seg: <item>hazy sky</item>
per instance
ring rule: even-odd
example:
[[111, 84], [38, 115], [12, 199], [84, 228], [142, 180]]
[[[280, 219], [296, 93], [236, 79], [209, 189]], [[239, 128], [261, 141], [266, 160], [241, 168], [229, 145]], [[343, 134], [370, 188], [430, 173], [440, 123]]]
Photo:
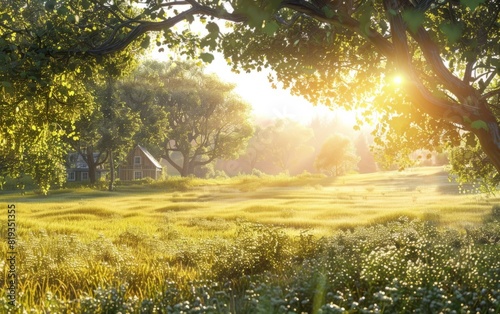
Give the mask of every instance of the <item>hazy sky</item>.
[[216, 73], [223, 81], [232, 82], [237, 85], [235, 90], [241, 97], [252, 105], [255, 115], [273, 119], [290, 118], [301, 122], [306, 123], [316, 115], [324, 116], [327, 115], [335, 115], [332, 111], [322, 106], [314, 107], [301, 97], [293, 96], [287, 91], [279, 89], [273, 89], [268, 81], [266, 73], [262, 72], [242, 73], [238, 74], [231, 72], [230, 67], [226, 64], [224, 59], [219, 56], [207, 67], [208, 72]]
[[[299, 121], [304, 124], [308, 124], [310, 120], [317, 116], [324, 118], [332, 118], [337, 117], [341, 119], [348, 125], [354, 125], [355, 121], [355, 116], [351, 113], [347, 113], [343, 110], [337, 109], [333, 111], [324, 106], [314, 106], [301, 97], [297, 96], [292, 96], [289, 91], [278, 89], [273, 89], [267, 78], [267, 73], [261, 72], [242, 73], [238, 74], [232, 72], [229, 66], [221, 55], [215, 54], [215, 59], [212, 63], [207, 65], [206, 69], [208, 73], [216, 73], [223, 81], [236, 84], [235, 92], [251, 105], [253, 109], [253, 113], [257, 119], [280, 119], [287, 118]], [[152, 52], [152, 57], [159, 60], [169, 60], [169, 54]]]
[[[275, 119], [290, 118], [306, 124], [317, 115], [325, 118], [338, 116], [342, 118], [346, 123], [355, 125], [355, 118], [353, 114], [338, 110], [335, 113], [323, 106], [319, 106], [315, 107], [300, 97], [291, 96], [288, 91], [273, 89], [268, 81], [266, 73], [262, 73], [257, 72], [236, 74], [232, 72], [221, 54], [215, 54], [215, 60], [207, 66], [207, 72], [216, 73], [223, 81], [235, 83], [237, 86], [235, 90], [243, 99], [251, 104], [253, 108], [253, 113], [259, 118]], [[206, 32], [204, 25], [195, 22], [193, 24], [185, 25], [181, 24], [177, 27], [187, 27], [193, 32], [198, 32], [202, 34]], [[168, 55], [167, 49], [162, 53], [157, 53], [157, 48], [154, 48], [152, 55], [153, 59], [168, 60]], [[226, 29], [223, 26], [219, 25], [222, 30]]]

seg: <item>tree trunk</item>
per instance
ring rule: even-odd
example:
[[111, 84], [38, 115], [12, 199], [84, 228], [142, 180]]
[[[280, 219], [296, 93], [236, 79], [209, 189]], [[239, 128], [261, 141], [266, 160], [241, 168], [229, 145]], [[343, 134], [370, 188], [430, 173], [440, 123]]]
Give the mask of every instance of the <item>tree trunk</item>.
[[[437, 119], [445, 119], [453, 123], [463, 124], [464, 129], [474, 133], [477, 137], [484, 153], [488, 156], [491, 163], [500, 175], [500, 136], [499, 127], [496, 117], [491, 110], [489, 104], [479, 95], [482, 93], [469, 84], [468, 80], [461, 80], [447, 68], [442, 58], [438, 47], [424, 27], [419, 27], [418, 32], [413, 32], [412, 36], [419, 45], [430, 67], [449, 92], [455, 95], [458, 101], [454, 102], [437, 98], [430, 93], [418, 77], [411, 63], [411, 59], [406, 35], [407, 29], [401, 15], [390, 15], [390, 22], [394, 54], [394, 60], [400, 65], [400, 69], [408, 76], [413, 86], [410, 91], [415, 97], [413, 103], [428, 114]], [[481, 121], [487, 124], [487, 129], [476, 129], [464, 121], [466, 117], [470, 121]], [[397, 11], [400, 4], [397, 0], [383, 0], [387, 9]]]
[[477, 136], [480, 143], [483, 152], [487, 155], [489, 160], [500, 175], [500, 134], [498, 125], [494, 122], [488, 124], [489, 130], [476, 130], [472, 132]]
[[112, 150], [109, 150], [109, 157], [108, 157], [110, 161], [110, 174], [109, 191], [113, 191], [114, 190], [115, 172], [114, 165], [113, 154]]
[[184, 172], [184, 159], [185, 161], [184, 155], [181, 151], [181, 153], [183, 157], [183, 162], [182, 166], [175, 163], [175, 162], [170, 155], [170, 154], [167, 150], [167, 153], [163, 156], [171, 166], [175, 168], [174, 169], [178, 171], [181, 176], [181, 177], [185, 177]]
[[190, 175], [194, 174], [194, 167], [195, 167], [192, 162], [187, 159], [186, 158], [183, 162], [183, 166], [181, 174], [182, 177], [186, 177]]
[[88, 147], [86, 155], [85, 160], [88, 166], [88, 173], [90, 184], [95, 184], [97, 180], [96, 175], [96, 171], [97, 165], [94, 159], [93, 154], [93, 149], [89, 149]]

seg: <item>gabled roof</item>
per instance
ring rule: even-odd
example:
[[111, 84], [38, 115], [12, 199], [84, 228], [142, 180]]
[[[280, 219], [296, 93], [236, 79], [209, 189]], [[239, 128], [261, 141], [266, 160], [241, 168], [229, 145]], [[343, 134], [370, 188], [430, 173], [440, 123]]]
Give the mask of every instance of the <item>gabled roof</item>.
[[[77, 152], [70, 152], [72, 153], [68, 153], [68, 156], [69, 168], [76, 169], [87, 169], [89, 168], [87, 163], [85, 160], [84, 156]], [[93, 156], [94, 160], [96, 163], [99, 157], [99, 153], [94, 151]]]
[[155, 166], [156, 167], [161, 169], [162, 167], [162, 165], [150, 154], [148, 150], [140, 145], [136, 145]]

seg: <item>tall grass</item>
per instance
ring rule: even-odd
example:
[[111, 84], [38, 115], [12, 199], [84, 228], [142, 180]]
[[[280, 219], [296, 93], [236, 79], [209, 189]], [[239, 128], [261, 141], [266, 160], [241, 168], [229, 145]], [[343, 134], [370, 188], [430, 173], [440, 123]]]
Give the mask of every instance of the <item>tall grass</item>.
[[[497, 313], [500, 309], [500, 225], [498, 221], [489, 223], [483, 227], [474, 227], [464, 233], [451, 229], [439, 229], [434, 225], [414, 220], [399, 219], [385, 224], [359, 228], [319, 238], [305, 232], [297, 236], [290, 236], [281, 228], [245, 223], [239, 224], [233, 237], [225, 239], [221, 238], [201, 239], [197, 242], [181, 241], [173, 245], [133, 230], [121, 234], [116, 241], [101, 237], [86, 243], [75, 237], [61, 235], [50, 238], [44, 233], [33, 234], [20, 244], [20, 277], [18, 306], [9, 312], [56, 313], [180, 313], [186, 312], [207, 313], [305, 313], [356, 313], [375, 312], [398, 313], [402, 312], [447, 313], [471, 310], [481, 313]], [[6, 309], [6, 298], [0, 298], [0, 306]], [[6, 266], [1, 265], [5, 280]]]
[[[0, 202], [16, 203], [18, 211], [18, 262], [19, 284], [18, 307], [10, 312], [55, 313], [178, 313], [184, 312], [211, 313], [328, 313], [403, 312], [444, 313], [474, 311], [485, 313], [500, 311], [500, 268], [498, 198], [481, 195], [461, 195], [451, 192], [445, 174], [427, 169], [421, 172], [360, 175], [334, 179], [306, 174], [300, 177], [260, 177], [253, 176], [205, 181], [191, 178], [180, 178], [162, 182], [139, 182], [135, 185], [118, 185], [116, 191], [111, 193], [85, 187], [56, 191], [46, 198], [29, 192], [24, 195], [10, 193], [0, 196]], [[0, 267], [0, 294], [4, 297], [7, 268], [4, 262]], [[6, 237], [6, 217], [0, 217], [0, 235]], [[6, 309], [7, 300], [0, 299], [0, 309]], [[0, 251], [4, 257], [8, 249], [3, 242]]]

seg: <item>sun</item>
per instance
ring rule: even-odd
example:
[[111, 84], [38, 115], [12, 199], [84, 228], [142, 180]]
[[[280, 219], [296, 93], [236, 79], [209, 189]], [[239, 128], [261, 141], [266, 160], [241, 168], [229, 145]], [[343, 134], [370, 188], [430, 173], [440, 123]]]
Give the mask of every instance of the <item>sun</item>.
[[393, 83], [396, 85], [400, 85], [402, 84], [404, 80], [402, 75], [395, 75], [393, 78]]

